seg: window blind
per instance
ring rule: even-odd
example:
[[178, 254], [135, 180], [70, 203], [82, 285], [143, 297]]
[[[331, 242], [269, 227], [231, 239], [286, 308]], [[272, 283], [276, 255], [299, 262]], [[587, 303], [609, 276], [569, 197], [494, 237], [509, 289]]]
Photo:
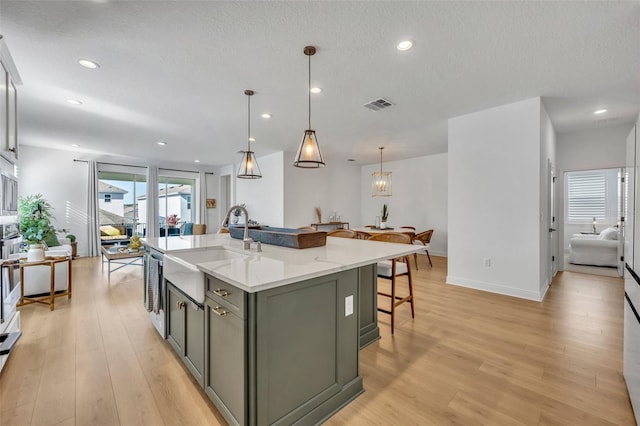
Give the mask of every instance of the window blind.
[[592, 221], [594, 217], [600, 221], [606, 220], [606, 176], [604, 171], [592, 171], [594, 172], [573, 173], [568, 175], [567, 186], [567, 219], [570, 221], [579, 222]]

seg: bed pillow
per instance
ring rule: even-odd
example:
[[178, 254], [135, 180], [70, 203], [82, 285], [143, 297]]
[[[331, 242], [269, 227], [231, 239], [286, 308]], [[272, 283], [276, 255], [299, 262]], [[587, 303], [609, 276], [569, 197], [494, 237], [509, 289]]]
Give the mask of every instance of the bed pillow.
[[598, 239], [603, 240], [618, 240], [618, 230], [615, 228], [605, 228], [600, 234], [598, 238]]

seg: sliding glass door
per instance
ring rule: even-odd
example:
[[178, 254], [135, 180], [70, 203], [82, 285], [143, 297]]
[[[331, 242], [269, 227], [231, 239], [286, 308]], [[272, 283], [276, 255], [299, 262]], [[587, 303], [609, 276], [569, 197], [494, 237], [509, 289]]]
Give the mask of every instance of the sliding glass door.
[[198, 173], [184, 172], [162, 169], [158, 171], [158, 214], [160, 229], [159, 236], [165, 236], [178, 235], [184, 233], [187, 224], [192, 223], [196, 220], [197, 205], [196, 188], [198, 180]]
[[[142, 236], [146, 235], [145, 219], [146, 215], [146, 172], [145, 168], [140, 168], [141, 173], [122, 171], [100, 170], [98, 174], [99, 182], [99, 222], [101, 230], [101, 237], [116, 237], [114, 229], [118, 230], [120, 236], [130, 237], [135, 234]], [[129, 238], [101, 238], [104, 242], [126, 242]]]

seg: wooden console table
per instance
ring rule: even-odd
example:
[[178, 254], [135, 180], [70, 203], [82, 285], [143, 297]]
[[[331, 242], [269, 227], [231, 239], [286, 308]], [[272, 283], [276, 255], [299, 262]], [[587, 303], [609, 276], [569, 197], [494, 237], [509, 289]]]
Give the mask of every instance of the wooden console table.
[[[4, 263], [11, 268], [19, 267], [20, 271], [20, 299], [17, 306], [22, 306], [35, 303], [39, 303], [49, 305], [51, 312], [55, 307], [55, 297], [68, 296], [69, 300], [72, 296], [72, 260], [71, 256], [59, 256], [53, 257], [47, 256], [44, 260], [40, 261], [31, 262], [16, 260], [11, 263]], [[50, 290], [49, 295], [39, 296], [24, 296], [24, 269], [33, 266], [49, 266], [50, 270]], [[55, 269], [57, 263], [68, 262], [67, 290], [56, 294], [55, 289]]]

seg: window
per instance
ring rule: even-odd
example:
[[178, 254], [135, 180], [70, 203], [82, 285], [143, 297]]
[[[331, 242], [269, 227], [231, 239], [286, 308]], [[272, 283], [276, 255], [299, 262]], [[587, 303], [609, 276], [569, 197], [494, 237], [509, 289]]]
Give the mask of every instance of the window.
[[110, 203], [111, 201], [111, 194], [105, 194], [104, 197], [104, 202], [106, 203]]
[[602, 169], [577, 172], [567, 172], [566, 177], [566, 220], [570, 223], [591, 223], [594, 219], [598, 222], [616, 223], [619, 216], [619, 169]]

